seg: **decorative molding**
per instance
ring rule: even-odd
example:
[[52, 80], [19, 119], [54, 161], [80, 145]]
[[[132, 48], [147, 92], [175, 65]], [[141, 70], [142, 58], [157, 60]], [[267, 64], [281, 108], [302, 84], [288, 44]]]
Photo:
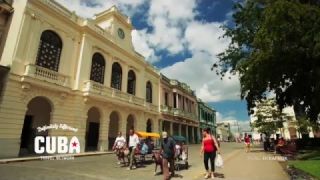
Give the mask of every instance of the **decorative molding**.
[[[42, 97], [47, 98], [48, 101], [53, 105], [53, 109], [55, 108], [59, 105], [63, 105], [63, 102], [66, 100], [60, 98], [59, 93], [53, 92], [49, 91], [51, 90], [44, 89], [37, 87], [32, 86], [34, 87], [29, 86], [29, 89], [27, 91], [23, 91], [21, 94], [21, 99], [23, 103], [27, 106], [28, 104], [33, 98], [38, 97]], [[28, 85], [21, 85], [27, 87], [28, 87]], [[24, 84], [26, 84], [25, 82]]]

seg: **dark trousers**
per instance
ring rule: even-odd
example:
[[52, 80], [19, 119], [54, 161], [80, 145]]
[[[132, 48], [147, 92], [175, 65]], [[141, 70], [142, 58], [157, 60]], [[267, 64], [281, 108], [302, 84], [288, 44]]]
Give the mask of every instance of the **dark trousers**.
[[205, 168], [208, 172], [209, 168], [209, 160], [210, 158], [211, 167], [211, 171], [214, 172], [215, 170], [215, 161], [216, 153], [215, 151], [213, 152], [205, 152], [204, 155], [204, 162]]
[[268, 151], [268, 144], [266, 141], [264, 143], [263, 141], [264, 151]]

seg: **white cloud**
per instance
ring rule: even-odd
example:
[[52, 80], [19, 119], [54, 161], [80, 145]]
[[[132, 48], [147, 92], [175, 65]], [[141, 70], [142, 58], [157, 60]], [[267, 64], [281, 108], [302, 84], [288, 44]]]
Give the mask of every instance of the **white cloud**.
[[133, 30], [132, 33], [132, 38], [134, 46], [136, 51], [142, 54], [148, 61], [152, 63], [156, 62], [160, 60], [155, 54], [155, 50], [149, 46], [147, 39], [146, 41], [147, 35], [146, 30], [142, 30], [138, 31], [137, 30]]
[[227, 47], [229, 43], [229, 39], [224, 38], [220, 38], [224, 33], [222, 29], [219, 27], [223, 24], [215, 22], [209, 23], [205, 23], [194, 21], [190, 23], [186, 29], [185, 36], [189, 46], [188, 46], [190, 51], [194, 52], [201, 51], [205, 51], [209, 53], [210, 55], [214, 56], [219, 53], [223, 51]]
[[192, 89], [196, 90], [196, 95], [204, 101], [207, 102], [216, 102], [226, 100], [240, 100], [240, 85], [236, 76], [230, 79], [224, 77], [222, 81], [211, 69], [212, 64], [217, 58], [212, 56], [207, 53], [201, 52], [195, 52], [192, 57], [181, 62], [176, 63], [171, 66], [162, 69], [161, 72], [169, 77], [186, 83], [190, 85]]
[[146, 0], [129, 0], [131, 1], [125, 0], [55, 0], [59, 3], [65, 6], [70, 10], [75, 12], [82, 17], [87, 18], [91, 18], [96, 14], [100, 12], [104, 11], [115, 5], [125, 13], [126, 15], [131, 16], [139, 10], [139, 8], [138, 7], [146, 2]]

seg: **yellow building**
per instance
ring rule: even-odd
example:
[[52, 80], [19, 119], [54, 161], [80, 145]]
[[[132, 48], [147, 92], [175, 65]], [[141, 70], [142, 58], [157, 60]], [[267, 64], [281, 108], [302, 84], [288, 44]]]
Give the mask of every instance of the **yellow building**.
[[160, 98], [161, 116], [160, 127], [162, 127], [162, 130], [169, 132], [169, 134], [173, 135], [184, 136], [187, 142], [192, 143], [198, 143], [200, 135], [199, 132], [199, 121], [197, 117], [197, 99], [194, 93], [189, 86], [176, 80], [170, 79], [163, 75], [161, 75], [160, 88]]
[[[143, 57], [134, 51], [131, 34], [133, 28], [129, 18], [123, 15], [114, 7], [95, 15], [92, 19], [83, 19], [54, 1], [48, 0], [18, 0], [13, 2], [14, 13], [11, 18], [11, 25], [6, 38], [7, 40], [2, 47], [1, 66], [11, 68], [3, 82], [0, 103], [0, 158], [15, 156], [33, 153], [33, 137], [37, 135], [64, 136], [70, 137], [75, 135], [79, 138], [82, 152], [92, 150], [104, 151], [110, 149], [118, 131], [127, 132], [129, 128], [133, 127], [137, 130], [148, 131], [159, 131], [160, 110], [159, 105], [160, 74], [145, 61]], [[37, 132], [36, 128], [44, 125], [62, 123], [78, 129], [77, 133], [55, 129], [44, 132]]]

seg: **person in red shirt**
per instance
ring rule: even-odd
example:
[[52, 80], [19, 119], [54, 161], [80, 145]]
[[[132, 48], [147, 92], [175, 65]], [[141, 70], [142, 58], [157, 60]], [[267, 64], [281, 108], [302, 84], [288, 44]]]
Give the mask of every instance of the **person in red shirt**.
[[[214, 180], [215, 163], [214, 165], [216, 154], [216, 152], [220, 153], [220, 149], [218, 143], [218, 142], [215, 137], [211, 134], [211, 132], [210, 128], [205, 128], [207, 129], [204, 129], [202, 133], [203, 133], [202, 145], [201, 148], [200, 155], [204, 154], [204, 162], [205, 168], [207, 172], [205, 176], [205, 177], [207, 180], [210, 176], [212, 180], [213, 178]], [[209, 160], [210, 158], [211, 170], [212, 171], [209, 171]]]
[[245, 151], [246, 153], [250, 152], [250, 148], [251, 140], [248, 134], [246, 132], [245, 134], [244, 140], [245, 144]]

